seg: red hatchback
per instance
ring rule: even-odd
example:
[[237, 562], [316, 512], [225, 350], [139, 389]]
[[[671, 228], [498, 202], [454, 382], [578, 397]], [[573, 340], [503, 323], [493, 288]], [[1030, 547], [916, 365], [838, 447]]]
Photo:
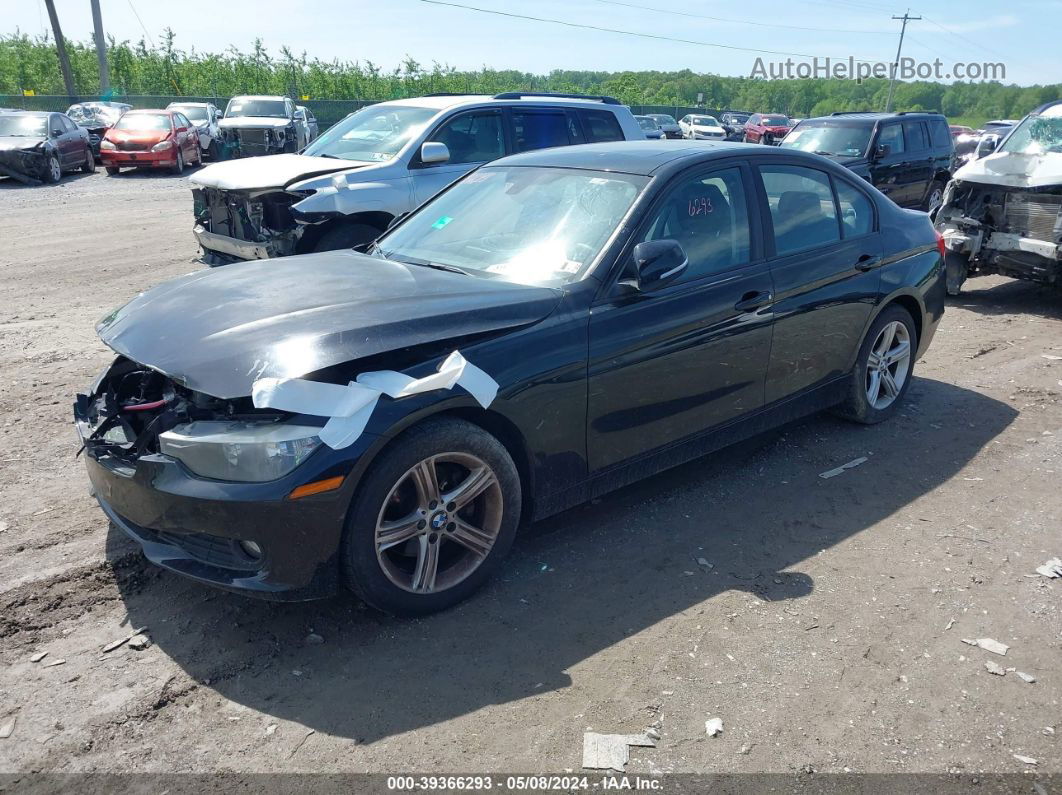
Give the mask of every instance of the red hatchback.
[[753, 114], [745, 124], [743, 140], [747, 143], [775, 144], [787, 135], [791, 127], [791, 123], [785, 115], [779, 114]]
[[101, 160], [108, 174], [117, 174], [122, 167], [165, 167], [177, 174], [182, 173], [186, 164], [201, 164], [202, 156], [196, 127], [180, 112], [165, 110], [134, 110], [127, 112], [109, 129], [101, 142], [100, 149]]

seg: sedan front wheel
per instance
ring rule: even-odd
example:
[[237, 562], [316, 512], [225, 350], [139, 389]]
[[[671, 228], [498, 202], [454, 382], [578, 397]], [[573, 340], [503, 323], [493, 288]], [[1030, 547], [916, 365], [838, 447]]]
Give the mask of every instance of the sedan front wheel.
[[369, 604], [383, 611], [398, 615], [421, 615], [442, 610], [466, 598], [490, 577], [512, 544], [521, 512], [521, 490], [518, 472], [506, 448], [482, 428], [462, 420], [444, 417], [410, 429], [381, 454], [360, 485], [349, 519], [342, 555], [347, 584]]

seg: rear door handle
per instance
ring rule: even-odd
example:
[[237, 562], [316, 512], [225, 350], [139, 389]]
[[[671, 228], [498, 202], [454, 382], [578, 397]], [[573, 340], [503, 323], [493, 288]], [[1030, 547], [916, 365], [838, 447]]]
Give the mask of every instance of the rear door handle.
[[864, 272], [869, 271], [881, 264], [881, 258], [869, 254], [865, 254], [860, 256], [855, 265], [856, 269]]
[[773, 294], [769, 291], [754, 291], [745, 294], [735, 305], [735, 310], [743, 312], [749, 312], [760, 308], [769, 304], [773, 298]]

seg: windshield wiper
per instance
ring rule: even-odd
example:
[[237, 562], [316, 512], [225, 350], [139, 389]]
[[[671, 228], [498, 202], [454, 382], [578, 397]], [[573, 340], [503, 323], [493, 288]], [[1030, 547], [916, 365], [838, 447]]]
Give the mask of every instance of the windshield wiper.
[[392, 258], [407, 264], [424, 267], [461, 274], [466, 276], [471, 275], [466, 271], [456, 266], [423, 260], [411, 259], [404, 259]]

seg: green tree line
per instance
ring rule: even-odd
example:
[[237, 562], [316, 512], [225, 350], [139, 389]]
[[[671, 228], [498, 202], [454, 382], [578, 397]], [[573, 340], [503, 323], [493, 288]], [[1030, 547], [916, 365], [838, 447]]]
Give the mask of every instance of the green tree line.
[[[282, 47], [274, 54], [257, 38], [248, 53], [232, 47], [220, 54], [177, 48], [173, 31], [166, 29], [157, 42], [107, 41], [113, 96], [160, 95], [227, 97], [244, 93], [277, 94], [339, 100], [376, 100], [438, 92], [494, 93], [511, 89], [611, 94], [627, 104], [769, 111], [804, 117], [842, 110], [883, 109], [889, 84], [880, 78], [857, 81], [821, 79], [768, 80], [697, 73], [691, 70], [607, 72], [556, 70], [544, 75], [485, 67], [474, 71], [459, 70], [443, 63], [423, 64], [409, 56], [391, 69], [367, 60], [323, 60]], [[897, 84], [893, 105], [896, 110], [938, 110], [955, 119], [1019, 118], [1038, 104], [1062, 97], [1062, 85], [1016, 86], [996, 82], [972, 83], [909, 82]], [[65, 94], [54, 44], [49, 37], [18, 33], [0, 37], [0, 94]], [[99, 78], [95, 47], [91, 41], [67, 41], [77, 95], [99, 97]]]

